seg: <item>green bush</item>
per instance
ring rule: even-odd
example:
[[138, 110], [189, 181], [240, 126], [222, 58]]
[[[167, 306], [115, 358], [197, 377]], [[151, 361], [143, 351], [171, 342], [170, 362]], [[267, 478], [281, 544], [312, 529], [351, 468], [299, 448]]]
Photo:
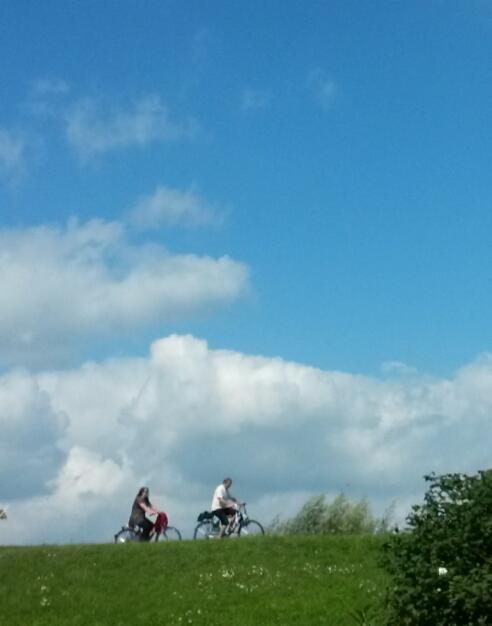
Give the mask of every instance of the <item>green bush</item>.
[[366, 499], [356, 502], [350, 501], [344, 494], [340, 494], [331, 502], [327, 502], [324, 495], [320, 495], [310, 498], [293, 518], [285, 521], [275, 520], [270, 530], [276, 534], [292, 535], [297, 534], [372, 534], [377, 530], [385, 529], [387, 522], [383, 520], [378, 520], [372, 515], [369, 504]]
[[492, 470], [470, 476], [463, 474], [432, 475], [424, 477], [430, 484], [422, 505], [414, 506], [408, 518], [408, 530], [392, 535], [384, 547], [383, 562], [393, 579], [389, 592], [388, 601], [391, 617], [388, 624], [406, 626], [479, 626], [492, 624]]

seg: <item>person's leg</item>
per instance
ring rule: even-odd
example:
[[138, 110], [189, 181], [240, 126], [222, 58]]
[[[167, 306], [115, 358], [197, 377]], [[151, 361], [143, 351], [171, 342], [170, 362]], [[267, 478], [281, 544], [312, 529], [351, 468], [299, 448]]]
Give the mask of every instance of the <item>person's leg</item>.
[[226, 529], [226, 530], [229, 534], [234, 529], [235, 521], [235, 511], [236, 510], [231, 507], [228, 508], [223, 510], [227, 516], [227, 519], [228, 523]]
[[227, 514], [224, 509], [220, 509], [213, 511], [213, 512], [219, 520], [220, 524], [219, 533], [219, 539], [223, 538], [224, 536], [229, 522]]
[[143, 540], [148, 541], [151, 539], [150, 534], [153, 528], [153, 524], [149, 519], [145, 518], [141, 525], [142, 529], [142, 536]]

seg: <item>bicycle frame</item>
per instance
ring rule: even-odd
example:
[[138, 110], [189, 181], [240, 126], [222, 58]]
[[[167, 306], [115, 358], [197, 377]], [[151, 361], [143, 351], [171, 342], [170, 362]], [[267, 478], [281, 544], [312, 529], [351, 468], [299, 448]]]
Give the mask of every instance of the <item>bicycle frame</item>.
[[[233, 521], [226, 530], [224, 536], [227, 537], [239, 537], [243, 528], [247, 527], [250, 521], [246, 508], [246, 503], [241, 503], [235, 513], [235, 517]], [[204, 520], [195, 530], [195, 538], [197, 538], [197, 531], [200, 527], [202, 532], [198, 536], [206, 538], [215, 538], [220, 536], [220, 520], [215, 515], [208, 520]]]
[[[166, 513], [160, 512], [157, 516], [155, 521], [151, 530], [151, 535], [147, 541], [153, 541], [157, 542], [161, 537], [166, 540], [173, 539], [181, 540], [181, 534], [177, 528], [168, 525], [168, 519]], [[141, 541], [146, 541], [143, 536], [143, 532], [141, 527], [137, 525], [133, 528], [124, 525], [119, 532], [115, 534], [114, 539], [115, 543], [123, 543]]]
[[249, 519], [246, 509], [246, 503], [242, 503], [238, 508], [235, 514], [235, 518], [232, 524], [231, 530], [229, 534], [233, 534], [234, 533], [239, 534], [241, 527], [246, 525]]

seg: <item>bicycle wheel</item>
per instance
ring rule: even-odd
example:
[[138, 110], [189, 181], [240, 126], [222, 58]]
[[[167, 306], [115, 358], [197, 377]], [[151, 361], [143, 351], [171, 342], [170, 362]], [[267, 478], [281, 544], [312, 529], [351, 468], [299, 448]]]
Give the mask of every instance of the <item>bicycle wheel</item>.
[[195, 539], [208, 539], [217, 535], [218, 535], [217, 531], [214, 531], [212, 525], [209, 521], [205, 521], [198, 524], [195, 529], [193, 537]]
[[160, 534], [157, 540], [160, 541], [179, 541], [182, 539], [180, 531], [176, 527], [168, 526], [165, 531]]
[[120, 544], [138, 541], [138, 536], [136, 532], [130, 528], [122, 528], [114, 537], [114, 543]]
[[264, 530], [261, 524], [254, 520], [250, 520], [240, 527], [239, 531], [239, 535], [243, 537], [248, 536], [257, 536], [264, 535]]

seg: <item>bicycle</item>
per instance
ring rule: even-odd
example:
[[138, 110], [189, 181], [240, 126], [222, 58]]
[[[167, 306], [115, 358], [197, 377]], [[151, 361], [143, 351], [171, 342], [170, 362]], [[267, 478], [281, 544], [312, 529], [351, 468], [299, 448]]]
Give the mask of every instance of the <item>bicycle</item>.
[[[152, 530], [154, 533], [152, 537], [147, 541], [180, 541], [182, 538], [180, 531], [176, 528], [168, 525], [168, 518], [166, 514], [162, 512], [157, 515]], [[143, 534], [142, 528], [138, 526], [132, 527], [127, 525], [122, 527], [120, 531], [114, 535], [114, 543], [120, 544], [132, 542], [145, 541]]]
[[[227, 528], [224, 537], [229, 537], [234, 536], [238, 537], [253, 536], [260, 536], [265, 534], [263, 527], [258, 521], [249, 518], [246, 509], [246, 503], [242, 503], [236, 512], [234, 521], [231, 526]], [[220, 529], [220, 521], [213, 513], [206, 511], [199, 515], [197, 521], [199, 522], [194, 531], [193, 539], [210, 539], [219, 537]]]

